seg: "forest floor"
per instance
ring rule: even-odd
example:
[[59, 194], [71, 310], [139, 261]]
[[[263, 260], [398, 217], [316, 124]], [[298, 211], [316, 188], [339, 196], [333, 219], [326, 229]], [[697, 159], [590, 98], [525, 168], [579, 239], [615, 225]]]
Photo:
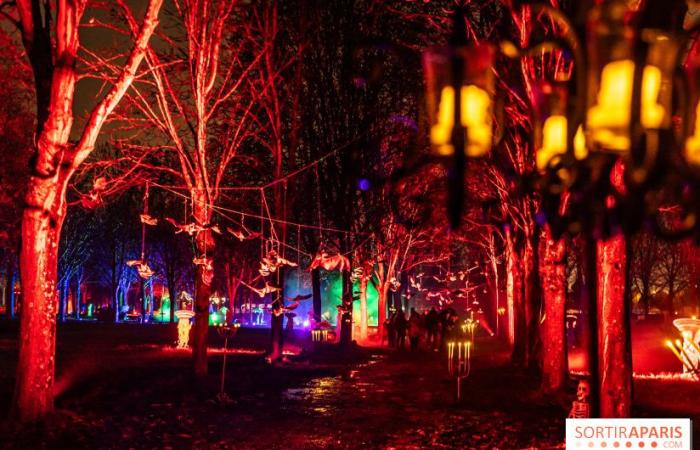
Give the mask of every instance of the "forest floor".
[[[442, 355], [428, 351], [393, 351], [359, 347], [343, 355], [333, 345], [314, 350], [299, 336], [289, 339], [291, 353], [288, 362], [270, 366], [262, 355], [268, 339], [266, 330], [242, 330], [229, 346], [236, 350], [227, 356], [226, 392], [234, 401], [225, 404], [216, 400], [223, 353], [214, 351], [210, 358], [210, 376], [204, 384], [195, 385], [189, 375], [190, 352], [171, 350], [175, 327], [164, 325], [69, 323], [58, 327], [57, 410], [45, 423], [21, 427], [9, 421], [0, 422], [0, 448], [239, 448], [284, 449], [309, 448], [482, 448], [487, 449], [562, 448], [568, 398], [552, 404], [538, 398], [537, 386], [527, 374], [508, 368], [504, 345], [485, 337], [477, 341], [470, 378], [464, 381], [463, 402], [455, 401], [455, 382], [447, 373]], [[700, 422], [700, 404], [691, 399], [700, 398], [700, 383], [650, 379], [635, 382], [635, 415], [654, 417], [690, 416]], [[16, 354], [16, 324], [0, 324], [0, 417], [7, 416], [12, 391]], [[210, 347], [221, 347], [221, 342], [213, 332]]]

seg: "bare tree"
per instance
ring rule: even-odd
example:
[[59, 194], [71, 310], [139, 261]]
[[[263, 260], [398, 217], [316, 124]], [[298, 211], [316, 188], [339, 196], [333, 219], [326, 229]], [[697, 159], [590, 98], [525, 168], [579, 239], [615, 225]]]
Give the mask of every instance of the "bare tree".
[[[66, 189], [74, 172], [92, 152], [103, 125], [133, 81], [158, 21], [157, 16], [163, 0], [149, 0], [141, 26], [137, 27], [131, 52], [121, 59], [114, 77], [103, 81], [109, 86], [104, 95], [89, 115], [82, 129], [74, 128], [73, 102], [78, 74], [76, 67], [80, 50], [79, 27], [87, 6], [87, 0], [58, 0], [55, 5], [37, 0], [18, 0], [7, 14], [19, 30], [34, 76], [37, 112], [37, 126], [32, 153], [31, 174], [26, 191], [22, 225], [21, 275], [25, 305], [33, 305], [24, 309], [21, 320], [20, 352], [14, 402], [15, 412], [22, 421], [36, 420], [53, 410], [53, 390], [55, 351], [55, 326], [57, 302], [57, 264], [60, 235], [66, 211]], [[118, 1], [120, 8], [128, 10], [126, 2]], [[78, 136], [78, 141], [71, 141], [71, 136]]]
[[[242, 1], [220, 2], [208, 0], [179, 0], [174, 2], [172, 31], [161, 36], [169, 45], [164, 49], [148, 49], [146, 57], [150, 78], [134, 85], [136, 89], [120, 117], [132, 136], [119, 140], [126, 168], [136, 165], [174, 183], [185, 191], [190, 205], [191, 217], [184, 217], [185, 222], [192, 220], [198, 228], [194, 237], [196, 250], [195, 289], [195, 323], [192, 335], [194, 373], [199, 377], [207, 375], [207, 332], [215, 243], [212, 230], [216, 209], [222, 197], [222, 188], [234, 175], [233, 169], [237, 163], [250, 164], [255, 158], [240, 152], [243, 144], [256, 139], [262, 131], [259, 107], [261, 101], [278, 78], [272, 74], [265, 84], [254, 83], [253, 77], [271, 50], [273, 33], [262, 33], [250, 17], [255, 11], [254, 5]], [[138, 28], [133, 18], [130, 22], [133, 32]], [[273, 148], [280, 150], [275, 139]]]
[[652, 296], [657, 290], [661, 288], [662, 281], [660, 277], [659, 267], [662, 257], [662, 248], [663, 244], [654, 236], [647, 232], [643, 232], [631, 239], [632, 253], [632, 260], [630, 264], [630, 270], [629, 277], [633, 294], [639, 295], [639, 303], [645, 316], [649, 314], [649, 309]]
[[674, 302], [677, 298], [678, 294], [686, 290], [690, 285], [690, 268], [688, 262], [691, 243], [687, 241], [678, 243], [670, 242], [662, 243], [658, 267], [658, 280], [661, 290], [665, 293], [665, 297], [662, 303], [665, 317], [672, 319], [675, 315], [675, 309]]

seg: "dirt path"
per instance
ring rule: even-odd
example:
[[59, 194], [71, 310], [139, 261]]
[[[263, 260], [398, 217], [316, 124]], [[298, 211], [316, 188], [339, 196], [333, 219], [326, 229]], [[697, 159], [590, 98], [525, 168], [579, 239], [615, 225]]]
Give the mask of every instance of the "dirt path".
[[[289, 364], [269, 366], [259, 352], [230, 354], [225, 389], [235, 402], [227, 405], [216, 402], [222, 355], [216, 352], [210, 359], [210, 378], [197, 385], [189, 376], [190, 354], [167, 349], [172, 330], [143, 327], [128, 328], [91, 326], [77, 326], [59, 333], [58, 412], [46, 425], [20, 429], [7, 422], [0, 424], [0, 448], [240, 448], [244, 449], [465, 448], [491, 449], [554, 448], [563, 442], [565, 408], [536, 400], [537, 385], [523, 373], [507, 368], [505, 347], [487, 338], [477, 343], [470, 377], [464, 382], [464, 401], [456, 403], [454, 379], [448, 376], [443, 355], [432, 352], [398, 352], [376, 349], [359, 349], [351, 363], [332, 348], [295, 357]], [[639, 415], [654, 416], [693, 415], [698, 387], [694, 384], [649, 380], [636, 383]], [[12, 337], [0, 332], [0, 391], [8, 405], [16, 354]], [[238, 348], [265, 348], [267, 334], [243, 334], [235, 344]]]

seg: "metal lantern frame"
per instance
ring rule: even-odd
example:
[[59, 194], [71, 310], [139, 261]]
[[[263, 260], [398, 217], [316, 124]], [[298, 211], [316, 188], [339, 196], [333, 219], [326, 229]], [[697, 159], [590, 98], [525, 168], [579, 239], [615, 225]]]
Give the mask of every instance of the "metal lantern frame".
[[[692, 31], [679, 33], [658, 17], [648, 27], [636, 22], [645, 10], [633, 11], [626, 0], [598, 0], [588, 13], [585, 26], [578, 29], [562, 10], [537, 2], [523, 2], [533, 16], [547, 15], [562, 36], [521, 49], [509, 42], [469, 44], [466, 40], [465, 9], [456, 8], [453, 33], [449, 46], [428, 50], [424, 55], [427, 100], [433, 153], [448, 168], [449, 216], [452, 227], [459, 226], [464, 198], [464, 177], [467, 159], [484, 157], [487, 151], [473, 151], [469, 124], [475, 121], [463, 116], [475, 112], [465, 103], [465, 88], [474, 85], [488, 93], [488, 111], [491, 115], [496, 102], [492, 84], [479, 80], [492, 71], [497, 47], [506, 56], [518, 58], [559, 50], [568, 55], [574, 67], [569, 80], [550, 80], [541, 86], [540, 95], [532, 103], [533, 145], [543, 153], [536, 155], [536, 173], [527, 175], [531, 189], [540, 191], [543, 209], [555, 234], [590, 232], [605, 236], [620, 230], [633, 232], [647, 220], [659, 225], [660, 190], [682, 206], [684, 220], [673, 233], [656, 225], [658, 233], [667, 237], [681, 237], [693, 233], [700, 237], [700, 61], [684, 71], [683, 60]], [[454, 104], [444, 109], [446, 98]], [[674, 12], [669, 4], [667, 18]]]

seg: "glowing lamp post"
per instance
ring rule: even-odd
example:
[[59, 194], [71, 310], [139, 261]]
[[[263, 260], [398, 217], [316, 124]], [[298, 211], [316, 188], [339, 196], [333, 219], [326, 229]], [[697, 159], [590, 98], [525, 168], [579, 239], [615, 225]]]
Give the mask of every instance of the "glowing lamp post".
[[227, 345], [229, 338], [234, 338], [240, 328], [240, 324], [236, 322], [231, 325], [225, 325], [221, 323], [216, 327], [218, 335], [224, 338], [222, 370], [220, 384], [220, 390], [217, 396], [218, 400], [223, 403], [227, 403], [231, 400], [224, 391], [225, 387], [225, 378], [227, 354]]
[[492, 69], [495, 51], [491, 44], [469, 44], [466, 39], [467, 34], [464, 11], [458, 7], [455, 13], [452, 37], [448, 46], [430, 49], [423, 54], [423, 61], [432, 152], [435, 157], [445, 162], [448, 169], [448, 183], [449, 199], [448, 212], [451, 225], [456, 228], [460, 223], [464, 194], [464, 173], [466, 166], [466, 158], [478, 158], [488, 154], [492, 145], [492, 114], [494, 83]]
[[470, 375], [470, 362], [472, 341], [465, 341], [463, 342], [448, 342], [447, 346], [448, 354], [448, 371], [450, 375], [456, 378], [457, 390], [457, 401], [461, 400], [461, 388], [462, 380]]

